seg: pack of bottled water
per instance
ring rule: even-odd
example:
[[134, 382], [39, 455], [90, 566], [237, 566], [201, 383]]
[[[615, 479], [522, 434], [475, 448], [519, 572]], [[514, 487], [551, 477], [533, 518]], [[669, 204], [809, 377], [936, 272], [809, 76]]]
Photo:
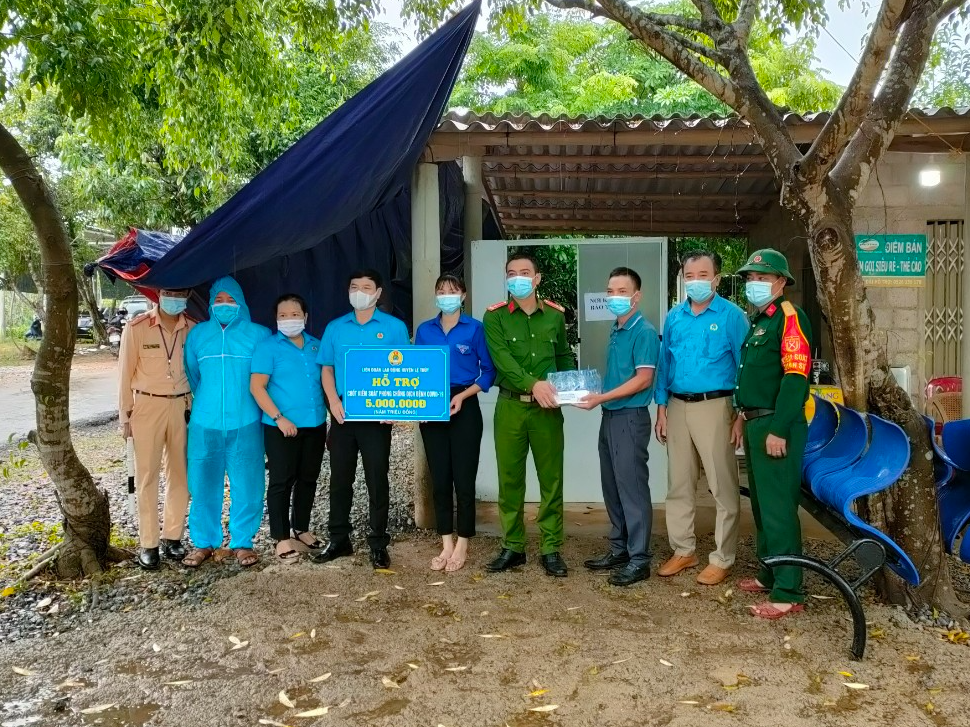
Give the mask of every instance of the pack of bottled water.
[[602, 381], [599, 372], [595, 369], [583, 369], [581, 370], [551, 372], [547, 377], [548, 382], [553, 385], [557, 392], [556, 400], [559, 405], [577, 405], [586, 395], [602, 393]]

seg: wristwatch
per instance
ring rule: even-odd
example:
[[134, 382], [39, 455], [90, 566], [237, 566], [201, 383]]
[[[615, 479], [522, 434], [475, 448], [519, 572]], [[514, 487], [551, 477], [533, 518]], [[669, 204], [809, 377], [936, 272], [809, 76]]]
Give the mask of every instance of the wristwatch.
[[272, 421], [275, 423], [277, 423], [280, 418], [282, 418], [282, 414], [281, 412], [276, 415], [277, 416], [272, 417]]

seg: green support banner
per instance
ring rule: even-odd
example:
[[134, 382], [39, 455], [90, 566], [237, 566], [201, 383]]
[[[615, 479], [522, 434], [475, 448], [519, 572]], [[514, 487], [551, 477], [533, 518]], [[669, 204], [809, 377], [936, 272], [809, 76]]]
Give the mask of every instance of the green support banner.
[[897, 287], [902, 286], [910, 287], [923, 285], [925, 280], [927, 241], [926, 234], [886, 234], [884, 235], [856, 235], [855, 240], [860, 272], [868, 285]]

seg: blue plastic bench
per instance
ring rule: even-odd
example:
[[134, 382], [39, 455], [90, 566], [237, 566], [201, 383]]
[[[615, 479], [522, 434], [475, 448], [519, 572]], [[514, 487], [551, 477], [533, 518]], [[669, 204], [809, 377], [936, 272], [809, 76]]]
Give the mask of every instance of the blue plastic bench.
[[[856, 658], [863, 658], [867, 636], [865, 613], [857, 591], [886, 564], [902, 578], [915, 585], [919, 583], [919, 573], [908, 556], [890, 537], [860, 519], [853, 506], [859, 498], [887, 489], [897, 480], [908, 465], [910, 454], [909, 441], [902, 429], [888, 421], [821, 400], [816, 397], [816, 414], [822, 412], [822, 421], [810, 423], [808, 440], [813, 450], [806, 453], [803, 469], [803, 490], [802, 507], [847, 545], [843, 551], [828, 562], [804, 555], [783, 555], [766, 557], [763, 562], [766, 567], [797, 566], [818, 573], [838, 589], [850, 609], [853, 623], [852, 655]], [[862, 573], [851, 582], [838, 571], [839, 566], [851, 556], [858, 564]], [[833, 433], [831, 429], [833, 420], [837, 423]]]
[[[951, 479], [937, 490], [937, 496], [940, 515], [940, 527], [946, 553], [953, 553], [953, 548], [956, 540], [970, 522], [970, 472], [959, 469], [954, 469]], [[961, 559], [970, 562], [964, 554], [970, 555], [970, 547], [965, 536], [960, 552]]]
[[950, 482], [954, 475], [955, 467], [954, 463], [938, 445], [935, 436], [935, 422], [929, 417], [924, 415], [924, 421], [925, 421], [933, 452], [934, 479], [938, 488], [943, 486]]
[[943, 425], [942, 439], [943, 443], [943, 450], [956, 467], [965, 470], [970, 470], [970, 419], [964, 419], [947, 422]]

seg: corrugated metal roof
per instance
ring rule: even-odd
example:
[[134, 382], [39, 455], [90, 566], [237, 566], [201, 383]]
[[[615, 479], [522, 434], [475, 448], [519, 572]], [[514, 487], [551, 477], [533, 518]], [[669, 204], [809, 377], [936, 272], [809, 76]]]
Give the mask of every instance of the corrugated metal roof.
[[[484, 184], [507, 234], [584, 233], [675, 234], [740, 234], [756, 223], [778, 195], [774, 175], [748, 123], [736, 116], [574, 117], [477, 114], [452, 111], [445, 115], [428, 144], [425, 160], [436, 161], [467, 156], [481, 156]], [[970, 135], [970, 108], [912, 110], [902, 123], [893, 146], [907, 151], [965, 149]], [[784, 119], [796, 143], [810, 143], [831, 115], [827, 112], [785, 115]]]

